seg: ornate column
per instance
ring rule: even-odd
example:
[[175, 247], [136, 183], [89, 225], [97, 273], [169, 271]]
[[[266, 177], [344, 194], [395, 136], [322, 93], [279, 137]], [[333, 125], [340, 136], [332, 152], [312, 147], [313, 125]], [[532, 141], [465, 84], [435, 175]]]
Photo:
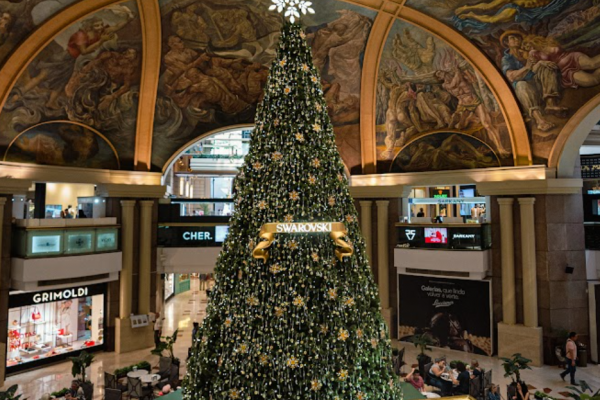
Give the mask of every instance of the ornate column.
[[140, 221], [140, 242], [139, 267], [138, 314], [148, 314], [150, 311], [151, 287], [151, 241], [152, 219], [152, 213], [154, 201], [150, 200], [140, 202], [141, 206]]
[[121, 214], [121, 227], [122, 261], [122, 269], [120, 275], [120, 319], [128, 319], [132, 310], [132, 297], [131, 299], [132, 287], [133, 257], [134, 227], [134, 214], [135, 200], [122, 200], [121, 205], [122, 209]]
[[381, 306], [384, 311], [390, 308], [389, 301], [389, 288], [388, 267], [389, 259], [388, 255], [389, 249], [388, 224], [388, 211], [389, 201], [385, 200], [376, 201], [377, 207], [378, 257], [378, 276], [379, 290], [381, 301]]
[[360, 201], [361, 211], [361, 228], [365, 243], [367, 255], [369, 262], [372, 260], [372, 201]]
[[521, 222], [521, 245], [523, 273], [523, 305], [524, 325], [527, 327], [538, 327], [537, 279], [536, 268], [534, 209], [535, 198], [531, 197], [529, 198], [519, 198]]
[[516, 324], [516, 302], [515, 279], [514, 253], [513, 214], [513, 208], [514, 198], [498, 198], [500, 209], [501, 249], [502, 281], [502, 291], [503, 321], [505, 324], [512, 325]]

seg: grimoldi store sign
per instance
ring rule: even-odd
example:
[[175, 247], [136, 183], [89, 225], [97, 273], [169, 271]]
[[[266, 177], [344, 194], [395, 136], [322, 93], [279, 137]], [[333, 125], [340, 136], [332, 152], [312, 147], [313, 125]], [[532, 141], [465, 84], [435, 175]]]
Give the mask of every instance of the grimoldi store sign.
[[94, 285], [71, 288], [50, 290], [37, 292], [21, 293], [9, 296], [9, 308], [45, 303], [62, 301], [97, 295], [105, 293], [105, 284], [100, 284], [98, 285]]

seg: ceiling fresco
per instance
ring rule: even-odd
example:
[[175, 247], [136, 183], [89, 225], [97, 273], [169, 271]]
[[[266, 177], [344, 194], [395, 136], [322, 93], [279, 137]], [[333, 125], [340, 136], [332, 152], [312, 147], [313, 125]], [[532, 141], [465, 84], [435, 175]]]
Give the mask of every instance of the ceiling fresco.
[[529, 125], [532, 148], [535, 163], [546, 163], [557, 135], [569, 119], [584, 104], [600, 92], [600, 8], [598, 2], [593, 0], [519, 0], [515, 1], [501, 0], [480, 1], [464, 0], [408, 0], [407, 5], [439, 20], [466, 36], [474, 43], [497, 65], [513, 88], [514, 93], [522, 108], [524, 117]]
[[[445, 43], [420, 28], [402, 21], [396, 21], [388, 37], [379, 66], [379, 78], [377, 92], [377, 145], [378, 167], [380, 172], [388, 172], [390, 163], [403, 148], [421, 136], [429, 136], [428, 143], [448, 143], [444, 141], [433, 140], [432, 136], [446, 137], [449, 129], [475, 138], [488, 146], [495, 155], [492, 159], [495, 165], [513, 165], [513, 160], [510, 139], [504, 118], [491, 91], [483, 79], [463, 57]], [[486, 157], [472, 159], [481, 163], [465, 163], [462, 168], [484, 168], [490, 166]], [[448, 156], [458, 158], [463, 151], [455, 145], [445, 147], [444, 152], [455, 153]], [[391, 172], [408, 172], [410, 167], [397, 168], [398, 163], [392, 163]], [[430, 152], [417, 151], [414, 156], [429, 158], [433, 157]], [[464, 142], [464, 135], [459, 135], [454, 142]]]
[[[387, 32], [368, 0], [355, 0], [356, 5], [339, 0], [321, 0], [314, 5], [317, 12], [303, 20], [322, 82], [342, 159], [353, 175], [363, 173], [363, 166], [379, 173], [460, 169], [549, 163], [579, 122], [571, 118], [583, 119], [582, 109], [593, 109], [592, 101], [600, 94], [600, 3], [595, 0], [408, 0]], [[252, 124], [274, 54], [282, 21], [278, 14], [267, 11], [271, 0], [155, 0], [156, 29], [160, 20], [161, 37], [151, 42], [144, 42], [137, 0], [110, 3], [100, 11], [93, 0], [0, 0], [0, 83], [6, 88], [0, 118], [0, 152], [7, 161], [129, 170], [140, 167], [159, 172], [178, 149], [208, 133], [239, 124]], [[91, 9], [74, 23], [67, 23], [38, 54], [30, 45], [35, 33], [80, 6]], [[144, 90], [156, 90], [155, 113], [143, 111], [138, 121], [139, 98], [149, 105]], [[5, 62], [21, 52], [31, 54], [26, 64], [10, 65]], [[143, 64], [144, 49], [159, 49], [153, 62]], [[154, 79], [142, 81], [143, 65], [154, 70]], [[476, 47], [466, 49], [457, 44], [466, 37]], [[409, 162], [407, 156], [420, 158]]]
[[[257, 105], [262, 97], [271, 61], [274, 57], [282, 20], [279, 15], [268, 11], [270, 0], [161, 0], [163, 54], [154, 128], [152, 162], [154, 169], [161, 169], [177, 149], [206, 132], [235, 124], [252, 123]], [[362, 57], [375, 13], [370, 11], [333, 0], [315, 2], [316, 14], [305, 18], [307, 37], [313, 48], [314, 62], [321, 72], [323, 86], [336, 135], [337, 143], [346, 165], [352, 170], [360, 170], [360, 133], [359, 129]]]
[[[12, 141], [24, 131], [43, 122], [56, 121], [71, 122], [88, 126], [102, 133], [107, 141], [117, 149], [122, 168], [131, 169], [133, 165], [141, 68], [141, 27], [135, 0], [108, 7], [69, 27], [59, 35], [31, 62], [12, 89], [0, 115], [0, 123], [4, 128], [0, 133], [0, 151], [4, 153]], [[63, 146], [74, 145], [70, 142], [49, 144], [55, 136], [49, 133], [43, 145], [38, 147], [37, 152], [49, 153], [56, 152], [54, 156], [48, 154], [33, 157], [37, 160], [58, 159]], [[65, 159], [65, 165], [73, 165]]]

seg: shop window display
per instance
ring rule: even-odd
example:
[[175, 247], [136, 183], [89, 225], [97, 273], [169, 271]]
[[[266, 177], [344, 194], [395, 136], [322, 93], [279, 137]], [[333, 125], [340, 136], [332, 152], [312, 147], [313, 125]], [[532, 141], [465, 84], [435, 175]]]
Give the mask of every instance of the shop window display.
[[[103, 345], [104, 311], [104, 295], [95, 293], [94, 287], [88, 288], [69, 289], [62, 291], [37, 293], [33, 294], [21, 294], [11, 297], [11, 306], [8, 317], [8, 330], [7, 367], [9, 368], [62, 355], [71, 352]], [[19, 304], [15, 308], [14, 303], [27, 303], [27, 298], [31, 298], [33, 304]], [[80, 297], [74, 297], [78, 294], [90, 294]], [[53, 300], [58, 298], [62, 300], [43, 302], [45, 300]], [[61, 296], [53, 294], [58, 292]]]

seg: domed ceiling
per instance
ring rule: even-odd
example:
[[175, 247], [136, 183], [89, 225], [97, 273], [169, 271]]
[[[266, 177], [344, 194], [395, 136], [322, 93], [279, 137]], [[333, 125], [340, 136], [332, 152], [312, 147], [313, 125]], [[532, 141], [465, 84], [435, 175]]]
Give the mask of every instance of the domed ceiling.
[[[303, 21], [318, 66], [342, 158], [353, 174], [464, 169], [549, 163], [569, 134], [576, 127], [578, 110], [594, 108], [600, 85], [599, 7], [594, 0], [481, 1], [457, 0], [363, 0], [319, 0], [314, 6], [317, 12]], [[270, 0], [0, 0], [0, 97], [3, 107], [0, 117], [0, 151], [6, 161], [95, 168], [160, 171], [177, 150], [208, 133], [236, 125], [251, 125], [275, 50], [282, 21], [279, 15], [268, 11]]]

